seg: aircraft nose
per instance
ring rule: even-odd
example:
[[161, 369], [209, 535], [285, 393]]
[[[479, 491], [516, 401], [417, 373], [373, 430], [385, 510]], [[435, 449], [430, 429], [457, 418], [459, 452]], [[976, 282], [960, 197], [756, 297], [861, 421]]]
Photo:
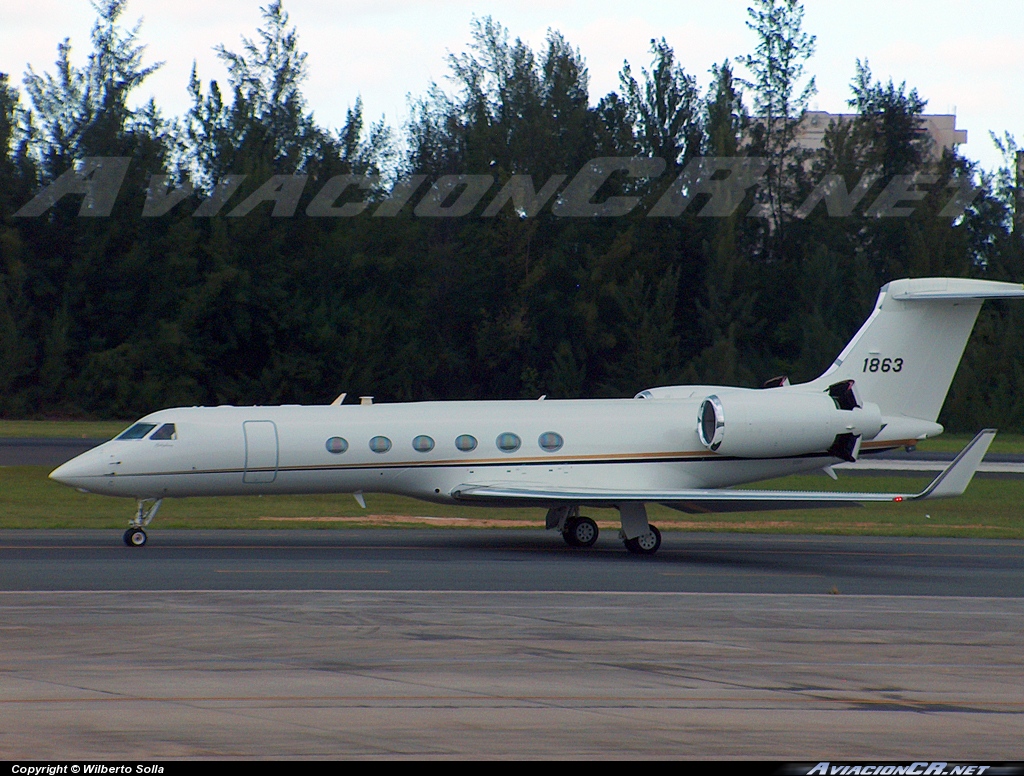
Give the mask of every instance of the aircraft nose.
[[70, 475], [70, 471], [69, 462], [66, 463], [59, 466], [49, 474], [49, 478], [61, 484], [69, 484], [67, 481]]
[[79, 488], [85, 488], [88, 479], [102, 475], [100, 463], [95, 456], [85, 453], [70, 460], [58, 467], [49, 474], [49, 478], [64, 485]]

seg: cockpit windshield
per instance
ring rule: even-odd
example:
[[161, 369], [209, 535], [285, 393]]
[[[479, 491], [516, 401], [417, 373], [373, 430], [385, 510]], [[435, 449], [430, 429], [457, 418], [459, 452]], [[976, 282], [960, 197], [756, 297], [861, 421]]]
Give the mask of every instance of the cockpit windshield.
[[175, 440], [177, 437], [174, 424], [169, 423], [161, 426], [158, 430], [154, 432], [150, 438], [152, 440]]
[[115, 439], [120, 440], [136, 440], [144, 438], [150, 431], [156, 427], [156, 424], [150, 423], [136, 423], [121, 434]]

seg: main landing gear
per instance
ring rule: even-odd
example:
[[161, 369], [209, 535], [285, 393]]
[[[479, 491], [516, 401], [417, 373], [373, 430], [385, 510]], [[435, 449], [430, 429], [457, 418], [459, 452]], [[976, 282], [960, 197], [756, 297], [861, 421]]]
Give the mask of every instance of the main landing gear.
[[599, 529], [595, 521], [588, 517], [579, 515], [579, 506], [562, 506], [549, 509], [546, 518], [546, 529], [558, 529], [567, 545], [574, 547], [588, 548], [593, 546], [599, 537]]
[[660, 547], [661, 543], [661, 532], [653, 525], [649, 525], [649, 531], [631, 539], [623, 539], [626, 549], [631, 553], [641, 555], [654, 555]]
[[588, 548], [594, 545], [599, 535], [599, 530], [595, 521], [588, 517], [577, 515], [566, 519], [562, 532], [563, 537], [567, 544], [574, 547]]
[[661, 534], [659, 530], [648, 522], [645, 505], [641, 502], [622, 502], [619, 507], [622, 529], [620, 534], [628, 551], [633, 554], [642, 555], [654, 555], [661, 546]]
[[123, 535], [123, 540], [126, 545], [132, 547], [140, 547], [145, 545], [148, 537], [144, 529], [150, 523], [157, 513], [163, 499], [139, 499], [136, 515]]
[[[631, 554], [644, 555], [654, 555], [660, 547], [662, 540], [660, 531], [648, 522], [644, 503], [627, 502], [619, 505], [622, 528], [620, 535], [625, 547]], [[549, 509], [546, 520], [546, 528], [551, 529], [558, 529], [566, 543], [573, 547], [590, 548], [596, 543], [599, 533], [598, 525], [590, 518], [580, 515], [578, 506], [562, 506]]]

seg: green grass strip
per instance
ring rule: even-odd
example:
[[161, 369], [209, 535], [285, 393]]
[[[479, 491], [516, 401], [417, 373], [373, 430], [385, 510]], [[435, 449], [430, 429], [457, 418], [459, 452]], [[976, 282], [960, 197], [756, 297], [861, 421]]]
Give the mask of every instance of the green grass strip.
[[0, 438], [84, 438], [109, 440], [130, 426], [133, 421], [60, 421], [38, 420], [0, 420]]
[[[964, 496], [956, 499], [872, 505], [863, 508], [690, 515], [658, 505], [649, 505], [650, 519], [663, 530], [770, 533], [997, 538], [1024, 539], [1024, 514], [1021, 510], [1022, 482], [1010, 479], [975, 479]], [[350, 495], [268, 496], [166, 499], [153, 525], [157, 529], [234, 528], [351, 528], [373, 526], [515, 527], [536, 528], [543, 525], [544, 509], [491, 509], [479, 507], [444, 506], [391, 495], [366, 494], [367, 510], [362, 510]], [[124, 528], [134, 511], [134, 501], [81, 493], [47, 479], [49, 466], [0, 467], [0, 528]], [[765, 483], [757, 487], [801, 489], [916, 492], [929, 478], [844, 476], [836, 484], [823, 475], [803, 475]], [[584, 509], [608, 531], [617, 529], [619, 515], [613, 510]]]

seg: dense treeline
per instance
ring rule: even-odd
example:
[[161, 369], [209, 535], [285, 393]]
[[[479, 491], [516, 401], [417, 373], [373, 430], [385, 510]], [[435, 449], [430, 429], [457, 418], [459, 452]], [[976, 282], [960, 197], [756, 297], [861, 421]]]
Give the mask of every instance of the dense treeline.
[[[620, 89], [592, 102], [583, 55], [555, 31], [536, 52], [489, 18], [475, 22], [467, 51], [450, 57], [450, 88], [435, 87], [413, 102], [406, 126], [367, 125], [357, 102], [339, 130], [319, 126], [302, 94], [306, 60], [280, 3], [266, 7], [262, 29], [238, 51], [218, 50], [229, 71], [227, 84], [190, 79], [193, 106], [183, 117], [167, 118], [154, 103], [131, 108], [130, 93], [149, 75], [137, 30], [120, 24], [125, 0], [102, 0], [87, 64], [76, 67], [64, 42], [54, 73], [27, 72], [21, 90], [0, 74], [0, 415], [126, 417], [177, 404], [328, 402], [342, 391], [396, 401], [436, 398], [628, 396], [645, 387], [682, 382], [757, 384], [782, 373], [800, 381], [821, 373], [861, 323], [882, 283], [901, 276], [942, 275], [1024, 281], [1022, 239], [1013, 230], [1013, 138], [1002, 139], [1006, 169], [987, 174], [956, 154], [935, 152], [916, 118], [927, 104], [913, 89], [875, 81], [866, 63], [858, 63], [849, 104], [858, 118], [829, 126], [822, 151], [800, 152], [794, 137], [815, 85], [803, 75], [815, 41], [801, 30], [802, 8], [787, 0], [755, 0], [749, 18], [758, 45], [753, 54], [715, 66], [706, 85], [681, 68], [668, 41], [652, 41], [650, 69], [623, 67]], [[941, 419], [954, 429], [993, 425], [1024, 431], [1024, 310], [988, 303]], [[647, 216], [687, 165], [701, 156], [768, 159], [769, 171], [728, 217], [700, 217], [704, 196], [677, 216]], [[67, 195], [36, 218], [14, 214], [83, 158], [129, 157], [131, 162], [109, 217], [80, 217], [83, 196]], [[663, 158], [667, 169], [655, 178], [615, 173], [593, 198], [640, 196], [642, 205], [615, 217], [568, 217], [554, 213], [572, 178], [589, 160], [609, 157]], [[376, 203], [355, 217], [315, 217], [305, 210], [328, 181], [342, 174], [381, 176], [377, 189], [347, 191], [337, 203], [385, 199], [397, 180], [427, 176], [396, 217], [381, 218]], [[496, 182], [466, 217], [429, 218], [430, 183], [446, 175], [490, 175]], [[925, 175], [909, 218], [864, 215], [899, 175]], [[806, 212], [826, 175], [838, 175], [863, 198], [850, 216], [830, 217], [843, 198], [830, 196]], [[523, 197], [486, 211], [512, 176], [528, 176], [537, 193], [558, 193], [534, 214]], [[215, 218], [192, 215], [217, 189], [230, 176], [245, 176]], [[962, 216], [939, 216], [965, 178], [982, 187]], [[267, 184], [275, 198], [240, 216], [238, 204]], [[434, 199], [447, 207], [467, 190], [465, 185]], [[295, 217], [273, 215], [290, 196]], [[162, 193], [165, 213], [144, 217]]]

